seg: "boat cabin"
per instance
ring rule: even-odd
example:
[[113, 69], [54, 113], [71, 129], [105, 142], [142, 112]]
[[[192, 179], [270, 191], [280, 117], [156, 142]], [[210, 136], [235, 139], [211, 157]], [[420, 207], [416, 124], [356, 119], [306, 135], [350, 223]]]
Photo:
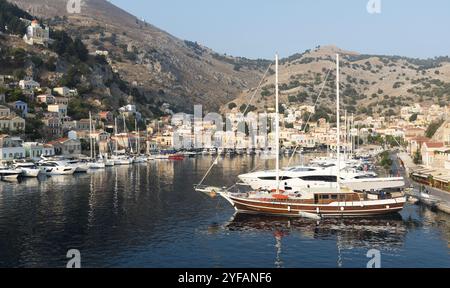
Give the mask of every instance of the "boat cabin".
[[329, 204], [335, 202], [352, 202], [361, 201], [360, 197], [358, 193], [352, 192], [344, 192], [340, 193], [334, 192], [336, 193], [315, 193], [314, 196], [314, 204]]

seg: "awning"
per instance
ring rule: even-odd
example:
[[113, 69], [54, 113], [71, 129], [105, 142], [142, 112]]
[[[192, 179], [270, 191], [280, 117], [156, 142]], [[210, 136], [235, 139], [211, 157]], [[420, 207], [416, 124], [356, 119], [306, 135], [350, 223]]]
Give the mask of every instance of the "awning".
[[426, 174], [414, 173], [413, 172], [412, 176], [423, 178], [427, 178], [430, 176]]
[[450, 181], [450, 177], [434, 177], [434, 180], [444, 183], [447, 183], [447, 185]]

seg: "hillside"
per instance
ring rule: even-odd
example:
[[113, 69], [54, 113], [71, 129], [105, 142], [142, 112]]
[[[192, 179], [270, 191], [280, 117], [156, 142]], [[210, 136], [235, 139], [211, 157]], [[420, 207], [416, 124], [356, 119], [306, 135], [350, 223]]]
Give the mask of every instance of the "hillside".
[[[191, 111], [194, 104], [204, 104], [205, 110], [214, 111], [220, 108], [222, 111], [239, 110], [242, 104], [246, 104], [269, 64], [270, 60], [252, 60], [219, 54], [195, 42], [179, 39], [141, 20], [104, 0], [82, 0], [81, 14], [69, 14], [66, 9], [66, 1], [52, 0], [9, 0], [50, 26], [56, 31], [66, 31], [73, 39], [80, 37], [91, 55], [97, 50], [109, 51], [108, 64], [92, 56], [88, 62], [73, 71], [70, 61], [58, 58], [55, 71], [36, 67], [30, 58], [34, 55], [41, 55], [45, 64], [50, 60], [53, 52], [21, 43], [20, 38], [10, 37], [1, 42], [4, 48], [21, 47], [30, 55], [25, 64], [26, 72], [49, 84], [59, 83], [64, 75], [75, 74], [81, 90], [86, 92], [83, 98], [99, 109], [114, 108], [125, 103], [136, 103], [146, 117], [161, 113], [159, 109], [164, 102], [171, 103], [175, 111]], [[341, 80], [343, 105], [351, 113], [370, 115], [393, 115], [403, 106], [418, 102], [429, 104], [447, 104], [450, 96], [450, 61], [448, 57], [429, 59], [415, 59], [397, 56], [367, 55], [344, 50], [331, 46], [323, 46], [281, 59], [280, 72], [280, 87], [283, 104], [311, 104], [315, 99], [330, 68], [331, 72], [320, 101], [322, 107], [334, 107], [335, 91], [334, 59], [336, 53], [341, 53]], [[253, 104], [252, 110], [273, 107], [274, 89], [274, 74], [270, 72]], [[4, 66], [9, 69], [15, 66]]]
[[[280, 92], [283, 103], [300, 104], [310, 104], [314, 102], [322, 86], [329, 69], [331, 69], [330, 75], [323, 91], [319, 104], [323, 107], [335, 107], [335, 54], [339, 53], [341, 57], [341, 90], [344, 107], [351, 113], [370, 115], [376, 114], [383, 115], [391, 115], [398, 112], [401, 107], [414, 103], [435, 104], [446, 105], [450, 100], [450, 60], [447, 56], [433, 59], [417, 59], [395, 56], [365, 55], [355, 52], [345, 51], [333, 46], [324, 46], [280, 60]], [[265, 81], [252, 104], [259, 109], [274, 107], [274, 75], [270, 75]], [[223, 106], [222, 110], [228, 110], [233, 107], [238, 111], [242, 104], [247, 104], [255, 89], [251, 89], [243, 92], [238, 98]]]
[[140, 103], [145, 112], [146, 105], [159, 105], [167, 101], [179, 109], [192, 110], [194, 104], [204, 104], [207, 109], [215, 110], [235, 97], [240, 91], [255, 86], [268, 64], [265, 60], [255, 61], [242, 58], [235, 58], [219, 54], [195, 42], [181, 40], [147, 23], [124, 11], [105, 0], [82, 0], [81, 14], [68, 14], [66, 7], [66, 1], [52, 0], [9, 0], [31, 14], [41, 18], [54, 29], [63, 29], [73, 37], [81, 37], [91, 53], [97, 50], [108, 50], [112, 63], [112, 70], [118, 73], [122, 79], [130, 86], [131, 96], [127, 101]]

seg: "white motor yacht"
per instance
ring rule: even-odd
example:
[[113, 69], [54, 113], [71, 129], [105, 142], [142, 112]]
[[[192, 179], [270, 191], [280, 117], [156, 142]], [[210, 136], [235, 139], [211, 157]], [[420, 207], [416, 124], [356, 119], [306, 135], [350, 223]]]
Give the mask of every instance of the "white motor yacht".
[[22, 172], [22, 170], [21, 169], [17, 169], [6, 167], [0, 167], [0, 176], [1, 180], [14, 180], [18, 178], [18, 177]]
[[[280, 171], [280, 188], [284, 190], [300, 191], [306, 188], [324, 188], [337, 187], [337, 170], [336, 165], [328, 164], [325, 167], [321, 166], [298, 166], [284, 169]], [[340, 172], [341, 182], [347, 187], [353, 190], [362, 191], [378, 190], [392, 188], [399, 188], [405, 185], [404, 179], [401, 177], [378, 178], [376, 173], [368, 171], [359, 171], [352, 167], [344, 167]], [[272, 171], [259, 171], [246, 174], [242, 174], [238, 176], [241, 181], [255, 189], [270, 190], [277, 189], [276, 170]]]
[[112, 157], [113, 162], [114, 160], [114, 165], [131, 165], [133, 163], [133, 159], [125, 155], [117, 155], [113, 156]]
[[15, 160], [12, 166], [16, 169], [21, 169], [22, 172], [21, 172], [20, 176], [25, 177], [38, 177], [40, 170], [36, 165], [36, 164], [32, 162], [28, 162], [24, 160]]
[[136, 163], [143, 163], [147, 162], [147, 156], [143, 155], [138, 155], [134, 157], [133, 162]]
[[76, 167], [68, 164], [67, 162], [63, 161], [42, 161], [38, 163], [39, 170], [40, 168], [41, 173], [49, 176], [58, 175], [71, 175], [75, 173]]
[[89, 167], [88, 162], [75, 159], [70, 159], [72, 160], [66, 160], [67, 164], [75, 168], [75, 173], [85, 173], [88, 171]]
[[87, 165], [89, 168], [90, 169], [102, 169], [106, 167], [105, 162], [103, 160], [99, 159], [97, 160], [95, 160], [91, 162], [88, 162]]
[[115, 165], [115, 164], [113, 159], [105, 158], [103, 160], [106, 168], [107, 167], [111, 167]]

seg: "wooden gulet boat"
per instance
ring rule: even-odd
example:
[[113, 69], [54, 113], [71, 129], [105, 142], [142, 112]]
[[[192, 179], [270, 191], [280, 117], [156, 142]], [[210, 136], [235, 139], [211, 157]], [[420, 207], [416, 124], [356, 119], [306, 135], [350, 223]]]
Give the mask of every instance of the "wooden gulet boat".
[[313, 198], [307, 199], [301, 198], [297, 195], [277, 194], [266, 193], [266, 195], [260, 192], [238, 193], [231, 193], [227, 191], [216, 192], [233, 205], [237, 212], [262, 214], [283, 216], [315, 218], [315, 216], [320, 217], [353, 217], [374, 216], [398, 212], [402, 210], [407, 199], [401, 193], [391, 194], [384, 197], [370, 198], [365, 194], [343, 189], [339, 192], [321, 192], [313, 193]]
[[[317, 219], [324, 217], [358, 217], [382, 215], [401, 211], [406, 203], [406, 198], [402, 192], [384, 193], [370, 193], [353, 191], [341, 186], [338, 180], [337, 189], [332, 188], [324, 191], [314, 191], [310, 189], [306, 191], [292, 192], [287, 193], [279, 189], [280, 176], [279, 171], [279, 128], [276, 124], [276, 165], [278, 188], [273, 191], [253, 191], [245, 193], [233, 193], [229, 191], [220, 189], [216, 191], [219, 195], [226, 199], [238, 212], [264, 214], [281, 216], [302, 217]], [[338, 174], [336, 179], [340, 179], [340, 131], [339, 66], [339, 55], [336, 55], [337, 59], [336, 87], [337, 99], [337, 157], [338, 161], [337, 168]], [[278, 54], [275, 61], [276, 69], [276, 83], [275, 87], [276, 101], [276, 107], [275, 120], [277, 124], [279, 123], [278, 99]]]

